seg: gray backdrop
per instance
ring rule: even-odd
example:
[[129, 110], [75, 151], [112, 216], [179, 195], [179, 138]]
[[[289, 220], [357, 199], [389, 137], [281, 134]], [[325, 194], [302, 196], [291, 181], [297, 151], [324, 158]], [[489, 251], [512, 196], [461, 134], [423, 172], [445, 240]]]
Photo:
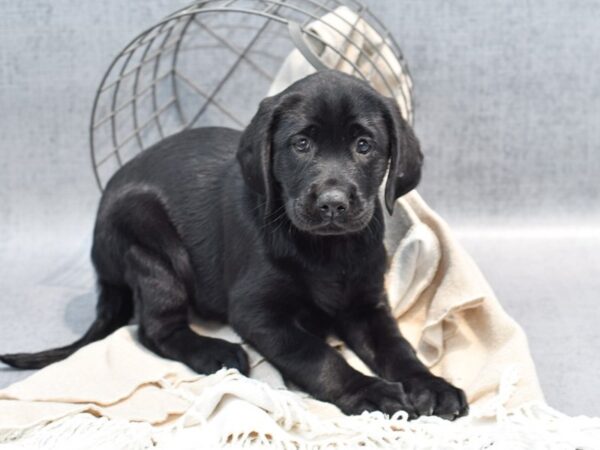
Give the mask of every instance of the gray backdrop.
[[[506, 308], [526, 329], [549, 404], [569, 413], [600, 414], [600, 399], [598, 346], [600, 310], [597, 300], [600, 289], [600, 182], [600, 0], [548, 1], [464, 1], [422, 0], [418, 2], [373, 0], [366, 2], [394, 33], [408, 60], [415, 82], [416, 128], [428, 160], [421, 192], [427, 201], [448, 220], [484, 271]], [[67, 342], [79, 336], [92, 320], [94, 304], [93, 277], [86, 257], [98, 194], [90, 167], [88, 139], [89, 116], [95, 90], [112, 58], [134, 35], [187, 2], [177, 0], [80, 2], [63, 0], [16, 1], [0, 0], [0, 294], [0, 352], [38, 349]], [[25, 375], [0, 367], [0, 387]]]

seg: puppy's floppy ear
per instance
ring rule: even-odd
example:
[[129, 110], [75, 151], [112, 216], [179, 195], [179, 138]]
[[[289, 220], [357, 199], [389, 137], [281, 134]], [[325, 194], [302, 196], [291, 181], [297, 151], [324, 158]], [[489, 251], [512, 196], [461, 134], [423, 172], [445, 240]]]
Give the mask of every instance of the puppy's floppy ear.
[[247, 185], [254, 191], [265, 196], [265, 211], [268, 215], [272, 208], [274, 189], [274, 183], [271, 171], [272, 151], [272, 135], [277, 107], [280, 101], [280, 95], [268, 97], [261, 101], [258, 111], [242, 134], [237, 153], [237, 159], [241, 167], [242, 174]]
[[418, 140], [409, 124], [404, 119], [395, 100], [391, 98], [385, 98], [386, 110], [385, 115], [390, 137], [390, 159], [389, 170], [385, 190], [385, 204], [389, 213], [392, 214], [395, 200], [412, 190], [418, 185], [421, 177], [421, 169], [423, 158]]

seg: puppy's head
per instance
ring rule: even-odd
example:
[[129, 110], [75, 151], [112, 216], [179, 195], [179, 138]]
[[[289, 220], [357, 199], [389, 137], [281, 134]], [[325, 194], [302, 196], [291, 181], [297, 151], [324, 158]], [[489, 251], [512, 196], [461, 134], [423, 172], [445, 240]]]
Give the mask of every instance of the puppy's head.
[[250, 124], [243, 133], [237, 156], [245, 179], [250, 188], [265, 196], [267, 215], [273, 214], [276, 203], [281, 202], [289, 219], [299, 229], [313, 234], [324, 235], [352, 233], [365, 228], [372, 218], [377, 200], [378, 189], [386, 174], [385, 204], [391, 215], [396, 199], [416, 187], [420, 178], [422, 157], [418, 142], [412, 130], [402, 117], [394, 100], [381, 96], [365, 82], [336, 71], [326, 71], [311, 75], [295, 83], [278, 95], [264, 99]]

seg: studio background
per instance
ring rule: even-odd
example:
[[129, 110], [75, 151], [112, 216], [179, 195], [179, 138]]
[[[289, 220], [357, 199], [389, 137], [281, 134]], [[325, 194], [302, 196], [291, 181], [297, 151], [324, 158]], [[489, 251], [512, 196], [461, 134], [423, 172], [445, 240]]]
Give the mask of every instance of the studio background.
[[[599, 399], [600, 285], [600, 40], [600, 1], [424, 1], [373, 0], [365, 2], [393, 33], [402, 48], [413, 75], [417, 132], [427, 159], [420, 194], [449, 222], [479, 265], [506, 309], [525, 329], [549, 405], [571, 414], [600, 415]], [[93, 276], [87, 256], [99, 192], [92, 174], [89, 152], [89, 119], [95, 91], [111, 59], [138, 33], [185, 3], [179, 0], [80, 2], [61, 0], [19, 2], [0, 0], [0, 353], [36, 349], [67, 343], [80, 336], [92, 320], [95, 303]], [[1, 367], [0, 387], [28, 374]], [[85, 287], [85, 291], [62, 289], [66, 279]]]

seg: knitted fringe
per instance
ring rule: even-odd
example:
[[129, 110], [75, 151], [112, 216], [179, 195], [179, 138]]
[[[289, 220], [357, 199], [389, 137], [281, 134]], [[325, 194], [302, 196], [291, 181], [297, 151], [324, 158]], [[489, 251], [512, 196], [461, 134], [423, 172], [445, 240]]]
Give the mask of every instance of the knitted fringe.
[[234, 383], [236, 389], [255, 393], [269, 402], [261, 407], [270, 419], [270, 425], [262, 431], [250, 417], [246, 420], [212, 426], [205, 416], [204, 393], [195, 396], [183, 388], [165, 385], [166, 388], [192, 401], [192, 408], [172, 425], [157, 427], [146, 424], [97, 417], [86, 413], [73, 415], [51, 423], [24, 430], [0, 430], [0, 450], [32, 449], [61, 450], [104, 449], [111, 450], [126, 449], [191, 450], [213, 448], [257, 448], [307, 450], [359, 448], [391, 448], [401, 450], [422, 450], [487, 449], [500, 450], [565, 449], [600, 450], [600, 418], [570, 417], [544, 404], [536, 403], [525, 405], [516, 410], [508, 411], [503, 407], [519, 378], [513, 369], [504, 374], [498, 395], [484, 405], [473, 409], [470, 415], [452, 422], [434, 417], [423, 417], [409, 422], [403, 412], [387, 418], [383, 413], [364, 413], [359, 416], [339, 416], [325, 420], [309, 411], [302, 397], [293, 392], [273, 389], [264, 383], [240, 376], [223, 382]]

